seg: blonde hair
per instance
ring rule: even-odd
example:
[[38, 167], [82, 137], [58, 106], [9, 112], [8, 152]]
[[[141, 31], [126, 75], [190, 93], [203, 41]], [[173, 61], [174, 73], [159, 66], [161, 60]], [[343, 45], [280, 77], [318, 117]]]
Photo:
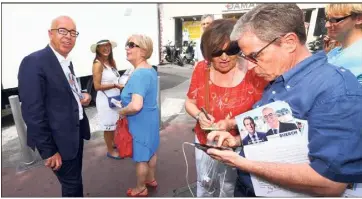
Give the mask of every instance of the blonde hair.
[[341, 15], [343, 16], [353, 14], [362, 14], [362, 4], [327, 4], [325, 10], [326, 16], [337, 15]]
[[153, 43], [151, 38], [145, 35], [139, 34], [132, 34], [127, 40], [128, 43], [131, 38], [134, 39], [135, 44], [137, 44], [142, 49], [145, 51], [145, 57], [144, 57], [146, 60], [150, 58], [153, 52]]

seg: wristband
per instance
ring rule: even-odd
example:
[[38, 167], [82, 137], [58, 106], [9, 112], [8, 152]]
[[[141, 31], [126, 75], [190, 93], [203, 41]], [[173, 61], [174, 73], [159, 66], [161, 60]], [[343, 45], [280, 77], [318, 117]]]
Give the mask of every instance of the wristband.
[[197, 113], [195, 117], [195, 118], [198, 122], [199, 118], [199, 117], [202, 112], [203, 111], [201, 111]]

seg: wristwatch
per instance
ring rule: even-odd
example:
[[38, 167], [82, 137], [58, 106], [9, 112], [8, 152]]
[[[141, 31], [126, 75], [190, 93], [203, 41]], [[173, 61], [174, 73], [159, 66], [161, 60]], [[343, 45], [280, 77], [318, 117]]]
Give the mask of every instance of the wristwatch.
[[195, 118], [198, 122], [200, 114], [200, 113], [203, 111], [200, 111], [195, 117]]

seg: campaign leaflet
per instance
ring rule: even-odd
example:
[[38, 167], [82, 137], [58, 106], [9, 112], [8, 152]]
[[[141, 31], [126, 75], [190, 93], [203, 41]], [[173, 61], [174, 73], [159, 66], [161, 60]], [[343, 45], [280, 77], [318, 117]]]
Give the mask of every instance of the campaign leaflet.
[[[281, 101], [277, 101], [272, 103], [262, 106], [235, 117], [236, 121], [241, 137], [244, 148], [245, 157], [251, 160], [267, 162], [290, 163], [294, 164], [303, 163], [309, 163], [308, 151], [308, 121], [293, 118], [291, 109], [288, 103]], [[251, 174], [251, 178], [255, 193], [258, 196], [275, 197], [311, 197], [311, 195], [295, 192], [281, 187], [275, 184], [266, 181]], [[353, 184], [348, 184], [346, 191], [342, 195], [342, 197], [362, 197], [362, 183], [355, 183]]]

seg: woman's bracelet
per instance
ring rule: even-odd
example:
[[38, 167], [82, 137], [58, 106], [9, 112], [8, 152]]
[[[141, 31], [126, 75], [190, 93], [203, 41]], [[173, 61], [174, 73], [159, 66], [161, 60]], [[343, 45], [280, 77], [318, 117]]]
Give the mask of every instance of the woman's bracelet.
[[195, 117], [195, 118], [198, 122], [199, 118], [199, 117], [202, 112], [203, 111], [201, 111], [197, 113]]

